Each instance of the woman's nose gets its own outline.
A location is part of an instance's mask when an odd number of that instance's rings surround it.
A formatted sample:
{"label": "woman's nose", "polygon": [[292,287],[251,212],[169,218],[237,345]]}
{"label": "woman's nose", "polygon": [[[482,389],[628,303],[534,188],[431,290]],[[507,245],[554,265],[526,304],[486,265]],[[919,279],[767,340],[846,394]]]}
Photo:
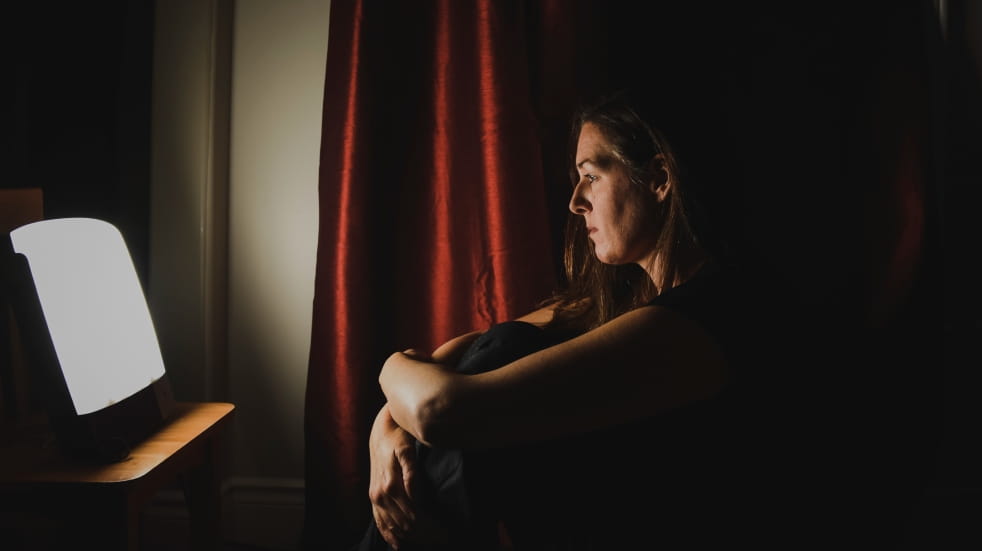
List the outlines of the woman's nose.
{"label": "woman's nose", "polygon": [[568,207],[571,212],[578,215],[582,215],[589,211],[589,203],[583,195],[583,187],[581,183],[578,183],[574,188]]}

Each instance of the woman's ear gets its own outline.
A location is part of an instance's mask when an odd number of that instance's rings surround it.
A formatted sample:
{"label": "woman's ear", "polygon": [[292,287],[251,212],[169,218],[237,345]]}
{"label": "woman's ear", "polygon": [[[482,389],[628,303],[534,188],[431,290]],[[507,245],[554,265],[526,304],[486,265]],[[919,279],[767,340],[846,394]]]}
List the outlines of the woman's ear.
{"label": "woman's ear", "polygon": [[669,169],[663,154],[659,153],[652,158],[649,164],[650,171],[653,175],[650,184],[650,188],[659,203],[663,202],[669,195],[671,188],[674,184],[674,178]]}

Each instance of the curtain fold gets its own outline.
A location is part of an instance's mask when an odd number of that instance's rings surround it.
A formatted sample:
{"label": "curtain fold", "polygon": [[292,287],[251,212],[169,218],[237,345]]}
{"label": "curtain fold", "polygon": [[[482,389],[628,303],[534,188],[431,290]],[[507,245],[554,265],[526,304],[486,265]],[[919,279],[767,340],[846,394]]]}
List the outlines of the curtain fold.
{"label": "curtain fold", "polygon": [[390,352],[411,347],[427,351],[456,335],[530,312],[557,284],[556,241],[565,213],[546,204],[569,185],[562,170],[548,183],[542,167],[562,164],[550,156],[564,151],[566,120],[559,114],[544,122],[536,110],[542,104],[529,78],[546,59],[531,52],[528,36],[540,41],[538,5],[517,1],[463,2],[438,0],[414,3],[336,2],[332,4],[324,101],[320,175],[321,218],[313,310],[313,330],[305,409],[307,509],[306,539],[346,541],[358,535],[370,519],[367,497],[367,440],[372,419],[382,401],[376,375]]}

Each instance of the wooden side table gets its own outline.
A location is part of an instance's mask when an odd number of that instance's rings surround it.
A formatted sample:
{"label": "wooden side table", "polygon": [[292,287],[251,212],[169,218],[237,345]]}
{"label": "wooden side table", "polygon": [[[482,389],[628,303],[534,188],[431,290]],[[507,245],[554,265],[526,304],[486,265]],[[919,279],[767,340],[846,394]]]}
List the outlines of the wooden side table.
{"label": "wooden side table", "polygon": [[61,455],[53,442],[47,443],[22,439],[0,448],[0,510],[19,513],[35,513],[56,518],[63,523],[64,529],[59,536],[79,546],[90,541],[99,549],[138,550],[140,512],[158,491],[175,482],[183,483],[189,514],[192,549],[213,551],[220,548],[221,538],[220,528],[221,508],[219,461],[221,456],[220,435],[230,419],[235,405],[221,402],[178,403],[173,415],[163,427],[134,448],[126,460],[109,465],[83,466],[70,463]]}

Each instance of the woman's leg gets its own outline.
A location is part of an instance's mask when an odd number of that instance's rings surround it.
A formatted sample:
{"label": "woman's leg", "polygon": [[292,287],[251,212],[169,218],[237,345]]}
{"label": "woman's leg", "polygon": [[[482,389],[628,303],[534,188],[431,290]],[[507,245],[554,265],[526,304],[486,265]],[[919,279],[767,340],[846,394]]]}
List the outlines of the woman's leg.
{"label": "woman's leg", "polygon": [[[417,443],[417,462],[421,475],[418,488],[417,506],[441,521],[450,532],[453,549],[498,549],[498,524],[502,513],[497,496],[488,490],[488,483],[500,477],[495,472],[493,455],[481,454],[472,461],[461,450],[428,447]],[[476,374],[492,370],[556,343],[557,339],[534,325],[522,322],[505,322],[494,326],[473,342],[455,367],[455,371],[466,374]],[[351,551],[386,551],[390,549],[372,522],[359,546]]]}

